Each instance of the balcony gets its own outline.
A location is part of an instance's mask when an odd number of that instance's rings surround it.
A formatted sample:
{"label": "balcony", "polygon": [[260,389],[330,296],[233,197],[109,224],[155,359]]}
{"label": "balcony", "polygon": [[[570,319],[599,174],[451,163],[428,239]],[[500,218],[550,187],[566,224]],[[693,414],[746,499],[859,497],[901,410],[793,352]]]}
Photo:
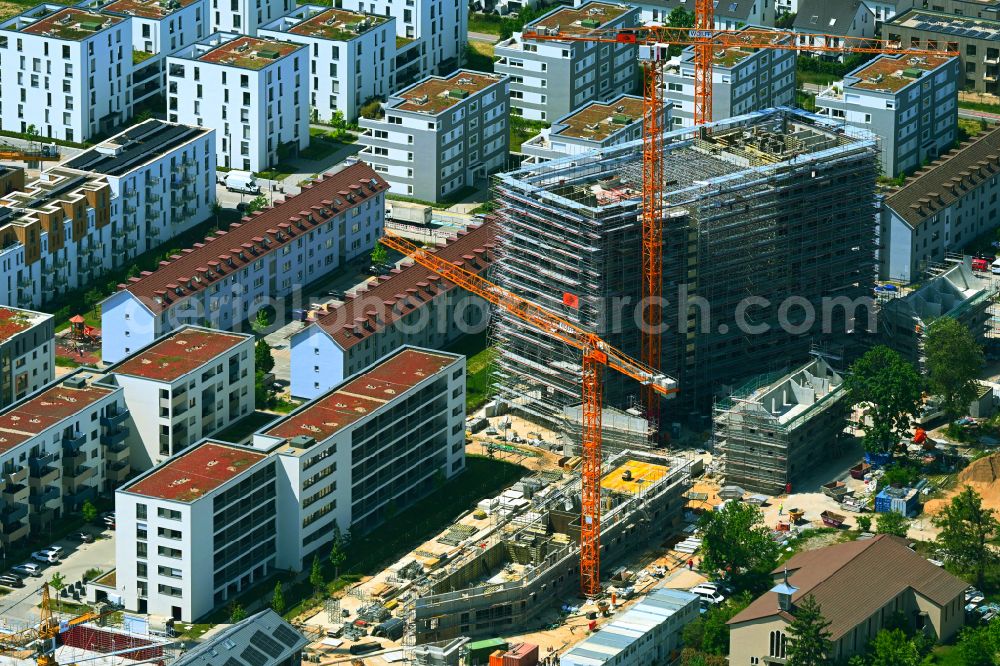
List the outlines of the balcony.
{"label": "balcony", "polygon": [[161,182],[161,178],[159,176],[151,175],[147,175],[145,183],[147,187],[157,185]]}
{"label": "balcony", "polygon": [[121,443],[106,448],[104,459],[109,463],[115,463],[124,461],[128,463],[129,457],[129,445]]}
{"label": "balcony", "polygon": [[[19,290],[17,296],[17,305],[22,308],[29,309],[33,306],[34,302],[33,295],[32,293]],[[48,293],[46,297],[50,297],[54,294]]]}
{"label": "balcony", "polygon": [[137,241],[131,238],[125,240],[123,244],[125,251],[129,252],[134,251],[137,247]]}
{"label": "balcony", "polygon": [[28,466],[20,466],[16,468],[12,467],[7,467],[3,474],[4,479],[9,483],[16,484],[21,484],[27,481],[28,477]]}
{"label": "balcony", "polygon": [[0,493],[0,497],[4,503],[11,504],[23,504],[28,501],[29,493],[29,487],[24,483],[17,483],[7,482]]}
{"label": "balcony", "polygon": [[118,462],[117,463],[107,463],[105,475],[108,482],[115,484],[125,481],[132,471],[128,460]]}
{"label": "balcony", "polygon": [[113,414],[107,414],[101,417],[100,422],[101,426],[108,428],[112,428],[122,424],[126,421],[129,415],[128,411],[123,410],[123,411]]}
{"label": "balcony", "polygon": [[27,278],[23,278],[17,281],[17,287],[23,289],[32,289],[34,285],[34,280],[29,277]]}
{"label": "balcony", "polygon": [[138,229],[138,225],[133,222],[129,222],[124,225],[124,229],[125,233],[135,233]]}
{"label": "balcony", "polygon": [[154,192],[152,192],[147,195],[146,200],[147,204],[151,204],[159,202],[162,198],[161,194]]}
{"label": "balcony", "polygon": [[80,507],[85,501],[92,500],[97,496],[97,488],[93,486],[82,486],[75,491],[64,496],[64,502],[75,508]]}
{"label": "balcony", "polygon": [[101,436],[101,443],[108,447],[114,447],[123,444],[130,433],[129,427],[122,426],[113,430],[109,430]]}
{"label": "balcony", "polygon": [[86,444],[87,440],[87,435],[84,433],[75,433],[71,436],[64,436],[63,441],[63,451],[68,454],[74,453]]}
{"label": "balcony", "polygon": [[51,465],[47,465],[36,468],[32,468],[29,483],[32,488],[38,488],[52,483],[58,480],[59,476],[59,469]]}
{"label": "balcony", "polygon": [[94,252],[94,248],[89,245],[86,245],[79,248],[78,252],[78,256],[85,258],[89,256]]}
{"label": "balcony", "polygon": [[29,503],[35,507],[40,507],[55,500],[59,499],[60,495],[60,490],[58,487],[51,485],[46,485],[37,492],[29,496]]}
{"label": "balcony", "polygon": [[152,226],[149,230],[148,234],[150,238],[155,238],[159,236],[161,232],[160,227]]}
{"label": "balcony", "polygon": [[136,198],[138,193],[136,189],[132,188],[133,189],[125,189],[124,192],[124,196],[127,198]]}

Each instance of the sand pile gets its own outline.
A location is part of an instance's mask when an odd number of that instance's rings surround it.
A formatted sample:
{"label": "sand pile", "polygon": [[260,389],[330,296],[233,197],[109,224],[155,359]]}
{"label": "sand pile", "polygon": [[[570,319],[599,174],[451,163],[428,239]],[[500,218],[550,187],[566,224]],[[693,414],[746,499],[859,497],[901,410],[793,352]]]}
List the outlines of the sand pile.
{"label": "sand pile", "polygon": [[929,501],[924,505],[924,511],[930,514],[934,514],[938,512],[957,494],[967,485],[973,487],[983,498],[983,506],[1000,511],[1000,486],[997,482],[1000,477],[1000,453],[995,453],[975,461],[959,473],[956,487],[943,498]]}

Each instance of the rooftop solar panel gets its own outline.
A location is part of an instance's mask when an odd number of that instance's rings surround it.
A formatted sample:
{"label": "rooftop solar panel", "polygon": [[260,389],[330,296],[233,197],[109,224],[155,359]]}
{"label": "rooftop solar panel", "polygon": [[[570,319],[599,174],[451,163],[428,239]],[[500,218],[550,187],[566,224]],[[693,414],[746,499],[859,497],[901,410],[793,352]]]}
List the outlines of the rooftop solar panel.
{"label": "rooftop solar panel", "polygon": [[262,653],[250,646],[247,646],[241,654],[242,659],[253,666],[267,666],[268,660]]}
{"label": "rooftop solar panel", "polygon": [[282,624],[280,624],[273,630],[273,636],[279,641],[289,647],[294,646],[299,640],[299,636],[293,630]]}
{"label": "rooftop solar panel", "polygon": [[260,631],[256,631],[250,638],[249,641],[252,645],[258,648],[273,658],[279,657],[283,650],[280,644],[272,638]]}

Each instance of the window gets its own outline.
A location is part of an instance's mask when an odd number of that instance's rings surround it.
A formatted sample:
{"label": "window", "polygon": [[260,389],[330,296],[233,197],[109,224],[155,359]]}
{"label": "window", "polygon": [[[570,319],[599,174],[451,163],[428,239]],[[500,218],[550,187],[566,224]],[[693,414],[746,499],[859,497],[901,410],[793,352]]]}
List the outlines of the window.
{"label": "window", "polygon": [[771,631],[769,637],[769,656],[782,659],[785,658],[786,652],[786,637],[784,633],[780,631]]}

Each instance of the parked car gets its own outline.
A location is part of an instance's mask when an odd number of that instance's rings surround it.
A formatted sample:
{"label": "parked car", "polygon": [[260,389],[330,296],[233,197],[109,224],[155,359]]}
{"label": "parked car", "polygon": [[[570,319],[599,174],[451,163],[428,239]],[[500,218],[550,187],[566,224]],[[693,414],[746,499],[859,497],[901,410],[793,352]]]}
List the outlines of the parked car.
{"label": "parked car", "polygon": [[31,553],[31,559],[37,562],[48,564],[58,563],[58,555],[45,551],[36,551]]}
{"label": "parked car", "polygon": [[41,552],[53,554],[58,558],[61,558],[64,549],[60,546],[56,545],[53,545],[41,550]]}
{"label": "parked car", "polygon": [[93,535],[86,532],[76,532],[71,535],[71,538],[78,540],[83,543],[92,543],[95,541],[95,537]]}
{"label": "parked car", "polygon": [[19,588],[24,587],[24,583],[20,577],[12,574],[0,575],[0,586],[15,588]]}
{"label": "parked car", "polygon": [[379,264],[372,264],[368,269],[368,274],[375,276],[379,276],[388,275],[390,272],[392,267],[387,265]]}
{"label": "parked car", "polygon": [[33,563],[26,563],[12,567],[11,571],[22,576],[41,577],[42,575],[42,571],[41,567]]}
{"label": "parked car", "polygon": [[716,584],[707,582],[698,585],[690,589],[689,592],[712,604],[721,603],[726,599]]}

